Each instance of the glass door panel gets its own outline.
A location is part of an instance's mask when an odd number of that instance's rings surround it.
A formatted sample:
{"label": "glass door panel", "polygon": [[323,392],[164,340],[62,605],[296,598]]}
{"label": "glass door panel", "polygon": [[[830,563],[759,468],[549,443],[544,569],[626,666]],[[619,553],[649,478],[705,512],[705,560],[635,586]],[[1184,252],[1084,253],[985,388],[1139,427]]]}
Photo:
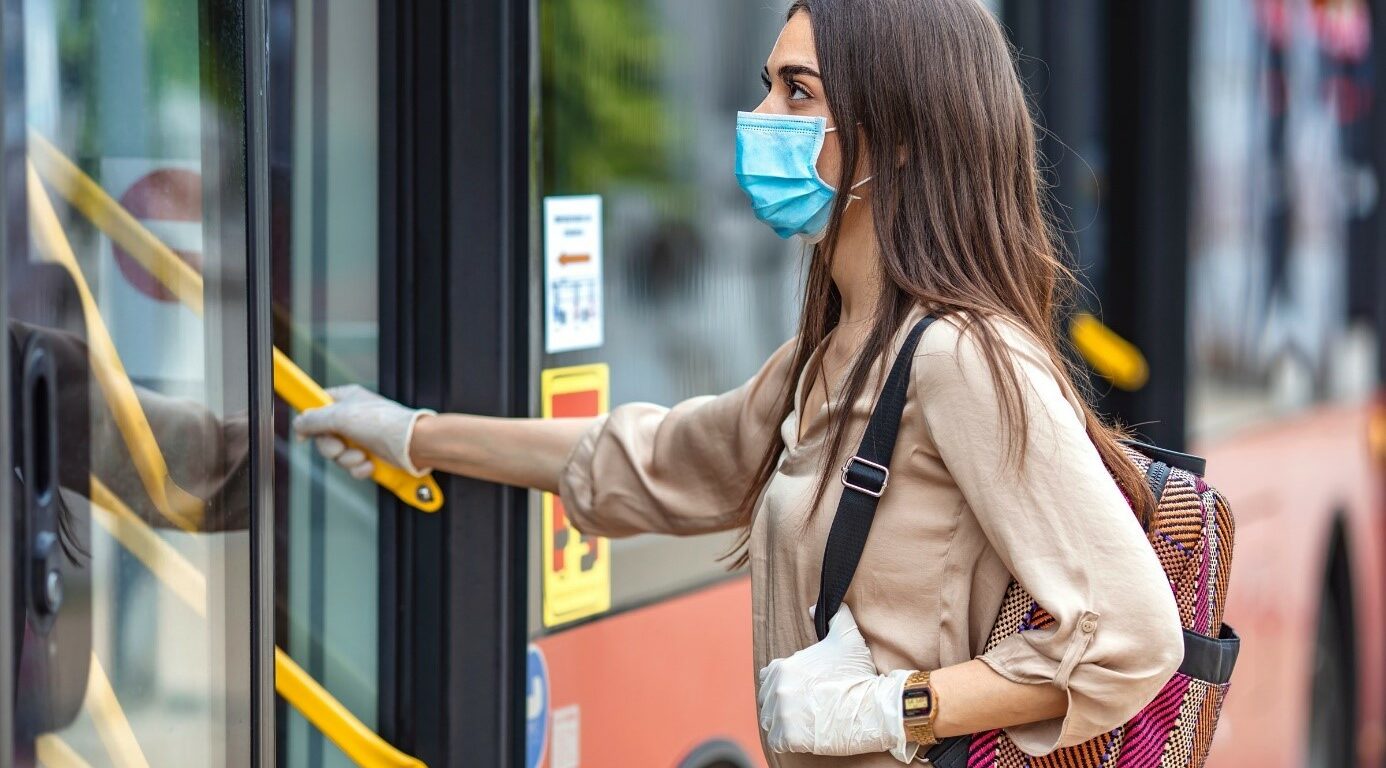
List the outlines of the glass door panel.
{"label": "glass door panel", "polygon": [[[273,34],[271,140],[274,155],[272,205],[275,211],[272,291],[275,345],[324,387],[353,383],[375,389],[378,369],[378,213],[377,10],[375,0],[272,0]],[[290,439],[288,406],[279,405],[276,500],[280,552],[275,636],[284,650],[368,729],[378,728],[379,548],[378,485],[353,479],[308,444]],[[314,768],[354,765],[346,755],[293,707],[284,707],[280,724],[279,764]]]}
{"label": "glass door panel", "polygon": [[6,114],[10,136],[24,135],[25,156],[8,165],[6,193],[26,193],[29,237],[6,251],[11,361],[26,373],[17,379],[23,417],[16,429],[18,541],[23,577],[15,763],[118,765],[242,766],[252,764],[253,638],[250,444],[253,418],[248,277],[244,9],[228,0],[191,3],[171,0],[8,0],[6,22],[22,19],[22,78],[25,112]]}

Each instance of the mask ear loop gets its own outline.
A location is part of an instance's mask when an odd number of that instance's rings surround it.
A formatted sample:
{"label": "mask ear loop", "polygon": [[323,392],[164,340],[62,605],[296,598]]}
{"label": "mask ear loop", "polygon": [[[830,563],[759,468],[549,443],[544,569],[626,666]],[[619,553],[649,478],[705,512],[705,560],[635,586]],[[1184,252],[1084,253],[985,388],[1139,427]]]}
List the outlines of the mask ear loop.
{"label": "mask ear loop", "polygon": [[[851,192],[870,182],[874,177],[874,175],[865,178],[851,185],[848,192],[848,206],[852,202],[862,200],[863,198]],[[825,134],[835,132],[838,130],[836,126],[823,129]]]}

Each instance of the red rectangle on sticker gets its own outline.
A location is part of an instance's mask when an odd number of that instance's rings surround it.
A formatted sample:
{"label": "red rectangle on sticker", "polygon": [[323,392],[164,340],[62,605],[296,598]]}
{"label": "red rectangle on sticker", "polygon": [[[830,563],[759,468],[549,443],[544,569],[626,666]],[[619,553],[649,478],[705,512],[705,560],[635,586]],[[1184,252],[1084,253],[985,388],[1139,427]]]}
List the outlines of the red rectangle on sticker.
{"label": "red rectangle on sticker", "polygon": [[599,392],[595,390],[587,390],[552,395],[552,417],[557,418],[591,417],[599,415]]}

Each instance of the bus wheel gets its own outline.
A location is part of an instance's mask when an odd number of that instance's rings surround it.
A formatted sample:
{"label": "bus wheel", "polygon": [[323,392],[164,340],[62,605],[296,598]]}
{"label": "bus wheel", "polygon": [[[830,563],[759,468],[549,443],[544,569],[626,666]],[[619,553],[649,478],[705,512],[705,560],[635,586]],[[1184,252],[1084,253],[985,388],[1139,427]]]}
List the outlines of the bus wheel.
{"label": "bus wheel", "polygon": [[704,743],[690,753],[679,763],[678,768],[751,768],[751,763],[745,752],[734,742],[719,739]]}
{"label": "bus wheel", "polygon": [[1342,768],[1354,763],[1355,704],[1353,628],[1350,586],[1341,537],[1336,537],[1328,581],[1321,599],[1315,650],[1308,746],[1308,768]]}

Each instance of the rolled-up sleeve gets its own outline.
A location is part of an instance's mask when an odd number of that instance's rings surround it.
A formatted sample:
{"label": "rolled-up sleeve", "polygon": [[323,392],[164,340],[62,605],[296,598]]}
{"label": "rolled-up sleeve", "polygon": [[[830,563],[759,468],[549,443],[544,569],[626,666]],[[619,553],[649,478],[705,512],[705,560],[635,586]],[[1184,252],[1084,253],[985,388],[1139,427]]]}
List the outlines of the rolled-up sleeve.
{"label": "rolled-up sleeve", "polygon": [[1051,684],[1067,692],[1068,706],[1064,717],[1005,729],[1009,737],[1026,753],[1037,756],[1096,737],[1121,724],[1150,702],[1179,666],[1183,650],[1179,618],[1169,583],[1120,489],[1106,469],[1047,355],[1028,333],[1006,322],[991,322],[1015,367],[1027,425],[1023,462],[1007,445],[1003,403],[975,331],[961,332],[953,322],[940,322],[923,338],[914,367],[918,397],[931,440],[987,538],[1013,576],[1056,621],[1052,626],[1011,635],[981,656],[981,660],[1006,679],[1023,684]]}
{"label": "rolled-up sleeve", "polygon": [[669,408],[643,403],[622,404],[592,426],[573,450],[560,477],[560,492],[565,511],[583,533],[617,537],[646,533],[689,535],[732,529],[738,525],[742,503],[778,424],[777,418],[786,392],[794,344],[787,341],[753,378],[738,388],[721,395],[692,398]]}

